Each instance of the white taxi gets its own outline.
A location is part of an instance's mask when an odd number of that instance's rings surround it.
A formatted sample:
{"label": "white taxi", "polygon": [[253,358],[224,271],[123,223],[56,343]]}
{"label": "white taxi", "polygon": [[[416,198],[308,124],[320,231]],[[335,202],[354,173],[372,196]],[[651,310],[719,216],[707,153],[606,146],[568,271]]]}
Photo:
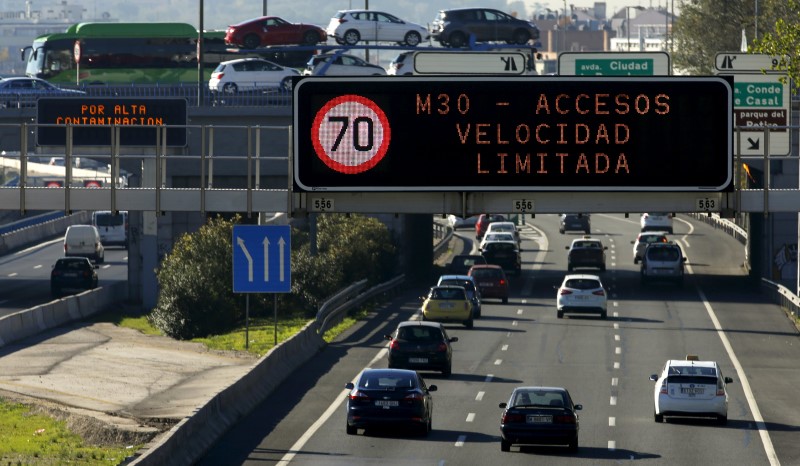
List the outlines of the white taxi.
{"label": "white taxi", "polygon": [[650,376],[650,380],[655,382],[654,393],[654,421],[660,423],[664,421],[665,416],[698,417],[708,417],[715,418],[719,424],[727,424],[728,400],[726,384],[733,382],[732,378],[723,376],[719,367],[715,361],[702,361],[695,355],[687,355],[686,360],[668,360],[660,374],[654,374]]}

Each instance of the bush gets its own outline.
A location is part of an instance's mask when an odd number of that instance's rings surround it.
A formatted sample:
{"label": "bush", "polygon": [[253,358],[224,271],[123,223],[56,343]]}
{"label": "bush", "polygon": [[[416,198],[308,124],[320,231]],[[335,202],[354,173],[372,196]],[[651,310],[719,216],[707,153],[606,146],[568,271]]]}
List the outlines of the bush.
{"label": "bush", "polygon": [[[157,272],[160,291],[156,307],[148,316],[150,323],[170,337],[181,339],[189,339],[227,332],[245,319],[245,296],[233,294],[232,275],[232,227],[242,219],[238,216],[229,221],[216,217],[194,233],[182,235]],[[311,318],[324,301],[341,289],[367,277],[372,285],[385,281],[395,272],[396,250],[387,227],[376,219],[353,215],[328,214],[319,216],[317,232],[318,253],[312,256],[308,233],[292,228],[292,279],[291,293],[278,294],[278,312],[284,316],[301,314]],[[250,312],[251,316],[272,316],[274,296],[269,294],[253,294]]]}

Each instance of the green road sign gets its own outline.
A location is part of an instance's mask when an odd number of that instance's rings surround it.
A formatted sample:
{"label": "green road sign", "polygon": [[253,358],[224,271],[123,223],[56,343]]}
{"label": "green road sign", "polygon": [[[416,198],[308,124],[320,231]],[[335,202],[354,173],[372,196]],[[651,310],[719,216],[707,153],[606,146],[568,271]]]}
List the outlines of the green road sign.
{"label": "green road sign", "polygon": [[579,76],[603,75],[624,76],[628,75],[635,76],[650,76],[654,75],[654,64],[652,59],[632,58],[628,59],[575,59],[575,74]]}
{"label": "green road sign", "polygon": [[784,106],[783,87],[785,86],[779,82],[734,82],[734,107],[780,108]]}

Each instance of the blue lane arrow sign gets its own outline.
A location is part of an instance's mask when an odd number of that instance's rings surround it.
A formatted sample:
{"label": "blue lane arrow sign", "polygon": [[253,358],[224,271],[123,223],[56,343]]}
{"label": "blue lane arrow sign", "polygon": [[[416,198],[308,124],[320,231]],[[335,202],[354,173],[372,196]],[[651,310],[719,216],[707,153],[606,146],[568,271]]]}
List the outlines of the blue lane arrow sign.
{"label": "blue lane arrow sign", "polygon": [[290,259],[291,243],[290,239],[291,233],[290,227],[286,225],[233,225],[233,291],[237,293],[286,293],[291,291],[291,272]]}

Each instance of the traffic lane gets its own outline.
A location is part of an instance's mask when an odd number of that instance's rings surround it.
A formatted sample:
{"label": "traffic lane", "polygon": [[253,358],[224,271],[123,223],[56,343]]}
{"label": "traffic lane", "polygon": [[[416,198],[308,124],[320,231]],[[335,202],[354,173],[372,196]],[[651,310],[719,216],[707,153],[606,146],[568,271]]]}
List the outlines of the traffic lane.
{"label": "traffic lane", "polygon": [[[50,275],[52,266],[58,258],[63,257],[63,239],[60,238],[44,242],[31,248],[9,255],[0,257],[0,297],[0,317],[43,304],[51,301],[50,290]],[[107,248],[105,254],[105,260],[103,264],[98,264],[98,270],[99,286],[121,280],[127,280],[128,271],[127,266],[128,251],[122,248]]]}
{"label": "traffic lane", "polygon": [[[699,283],[706,296],[747,377],[747,382],[755,395],[759,411],[781,464],[800,464],[800,446],[797,441],[797,435],[800,430],[800,408],[796,402],[797,388],[800,384],[800,347],[798,343],[798,330],[778,305],[766,303],[758,285],[746,277],[708,276]],[[750,413],[751,409],[745,400],[731,406],[733,413]],[[743,390],[742,376],[729,370],[735,381],[732,385],[735,390]],[[758,433],[754,424],[749,426],[753,440],[758,442]]]}

